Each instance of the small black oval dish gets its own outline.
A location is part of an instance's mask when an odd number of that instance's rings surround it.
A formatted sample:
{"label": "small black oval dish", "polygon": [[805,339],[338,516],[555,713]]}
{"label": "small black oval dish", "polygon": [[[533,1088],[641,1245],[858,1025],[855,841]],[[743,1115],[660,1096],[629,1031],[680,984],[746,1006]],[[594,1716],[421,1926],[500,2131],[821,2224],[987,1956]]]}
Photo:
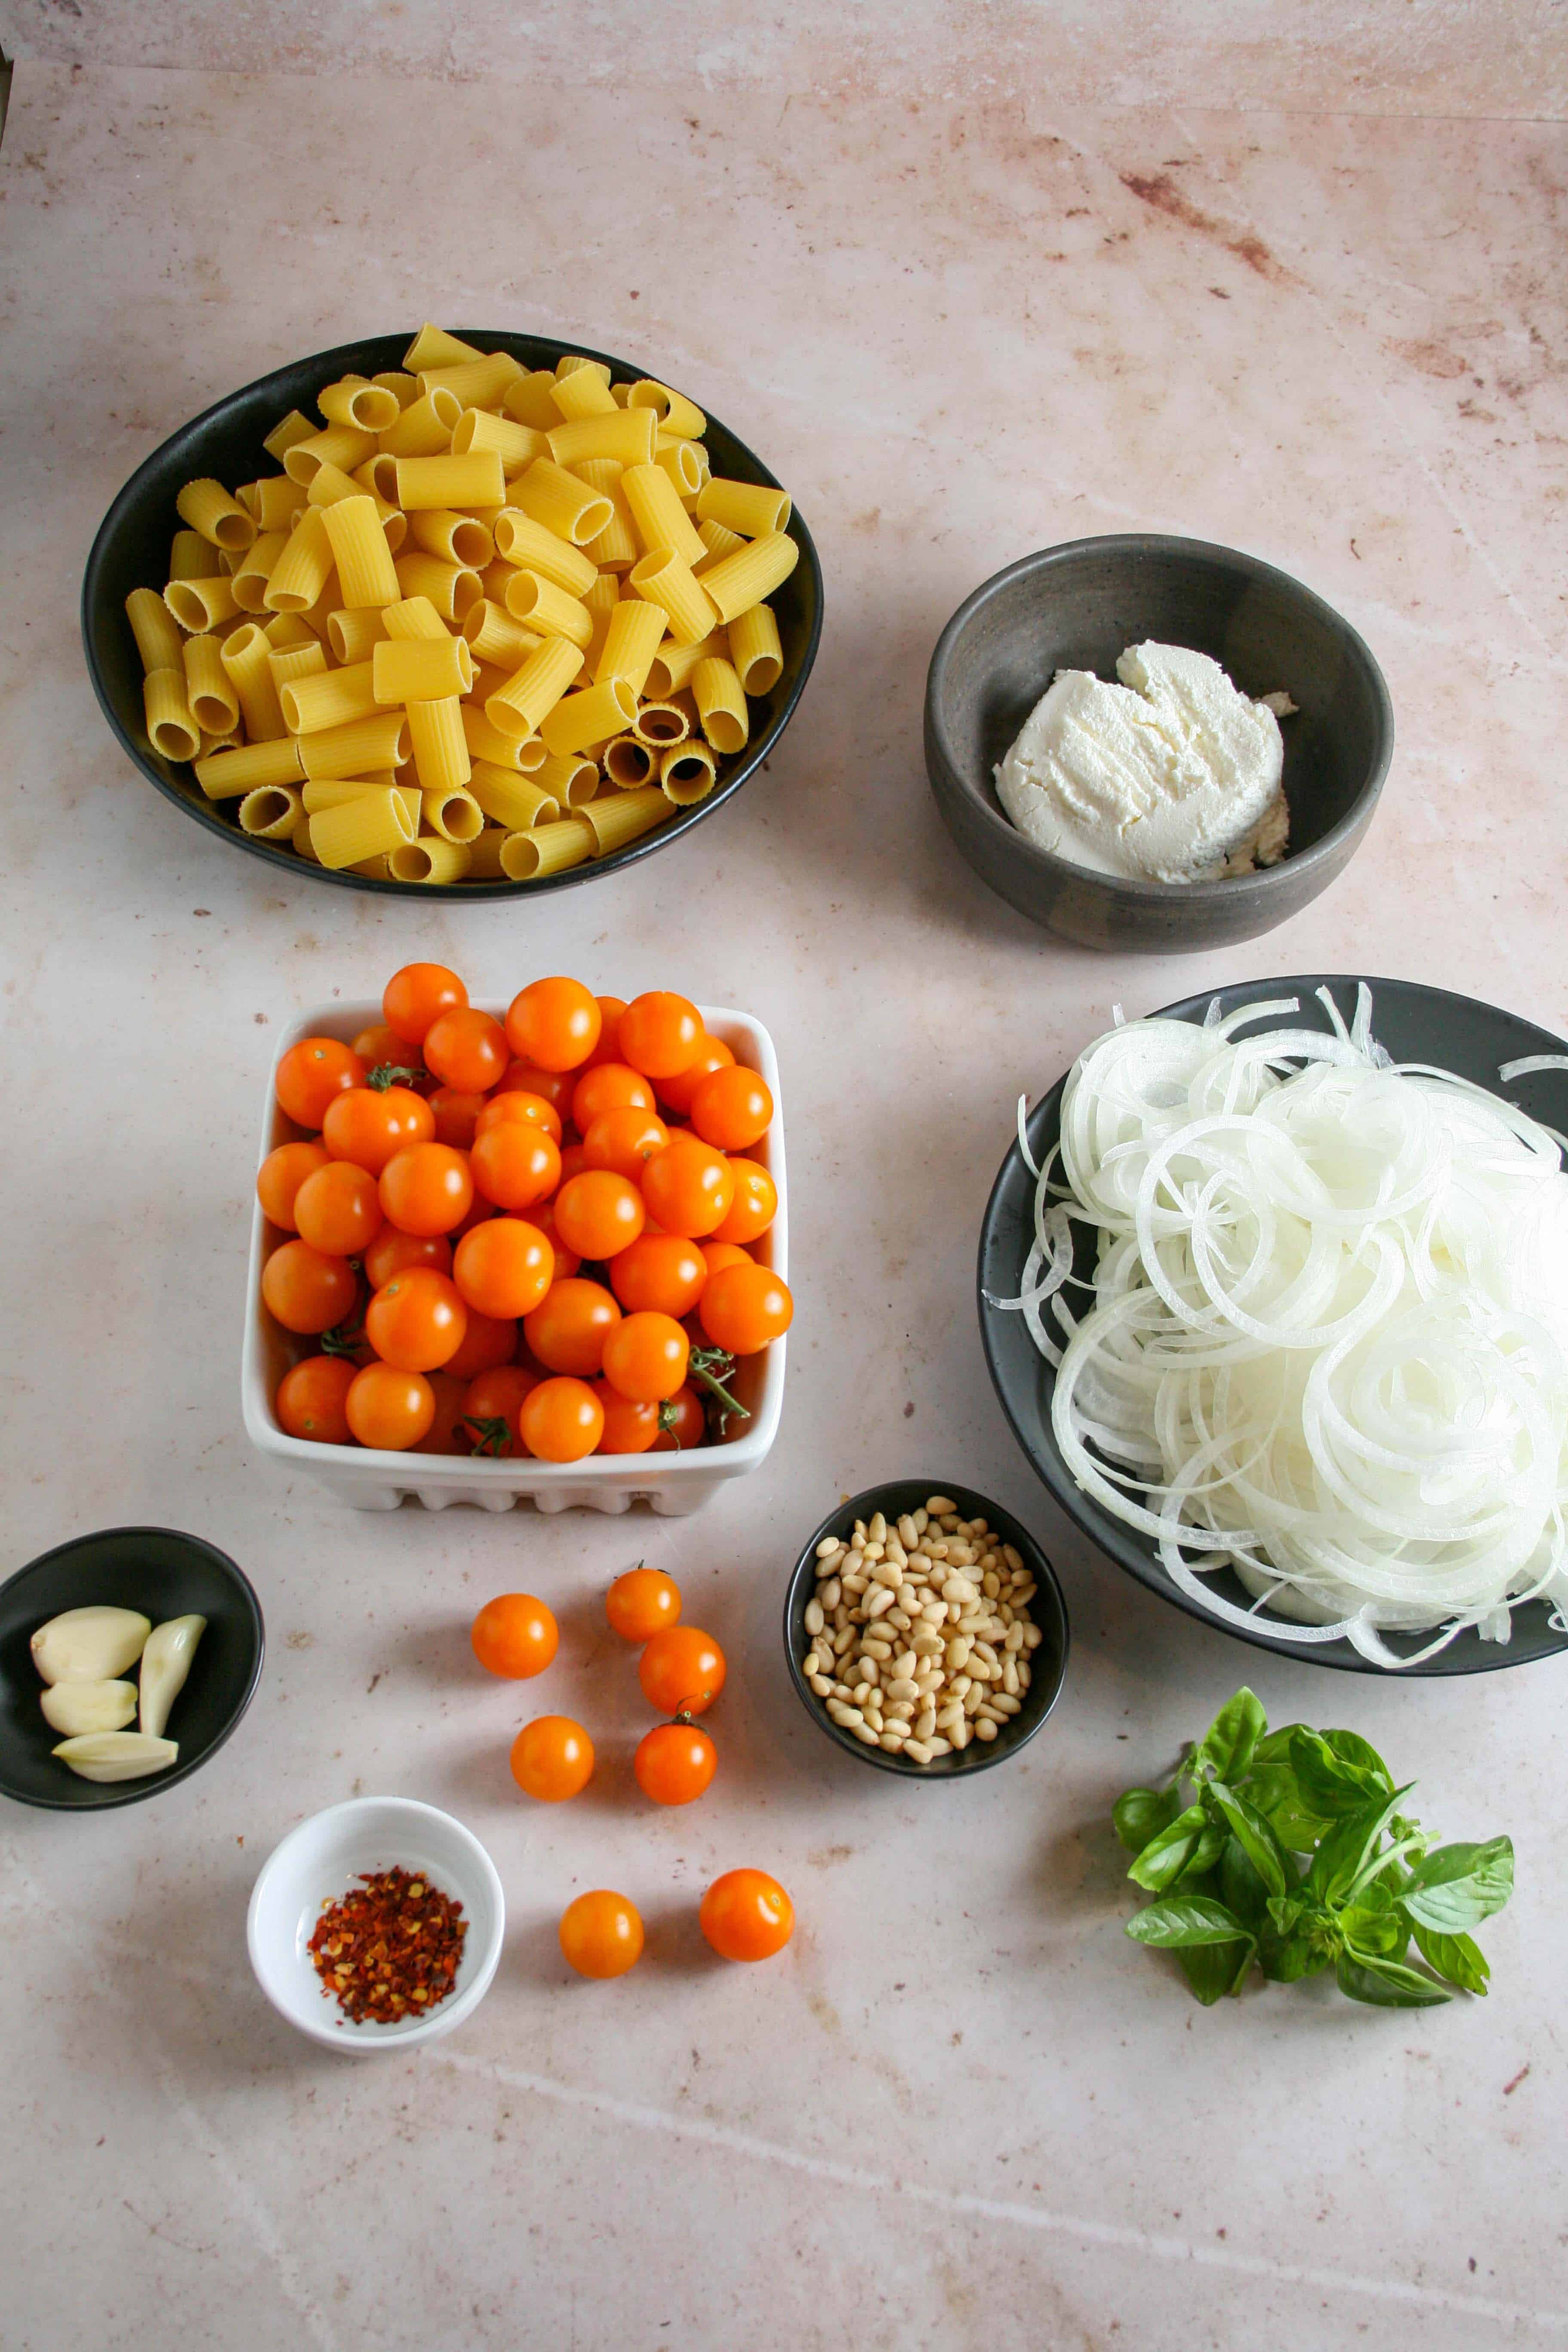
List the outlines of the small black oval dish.
{"label": "small black oval dish", "polygon": [[[1035,1537],[1013,1516],[984,1496],[955,1482],[928,1479],[889,1482],[864,1491],[830,1511],[807,1540],[791,1573],[784,1601],[784,1636],[788,1673],[804,1706],[821,1731],[855,1759],[913,1781],[941,1781],[971,1777],[1015,1756],[1039,1730],[1053,1709],[1063,1685],[1070,1642],[1067,1607],[1052,1566]],[[867,1745],[830,1717],[805,1679],[801,1662],[812,1645],[805,1625],[805,1608],[816,1591],[817,1546],[829,1536],[848,1539],[857,1519],[868,1521],[879,1510],[891,1524],[901,1515],[921,1509],[933,1494],[949,1497],[965,1519],[984,1518],[989,1529],[1018,1550],[1037,1587],[1029,1612],[1044,1638],[1030,1658],[1032,1679],[1016,1715],[994,1740],[920,1764],[877,1746]]]}
{"label": "small black oval dish", "polygon": [[[98,1531],[71,1540],[36,1559],[0,1587],[0,1792],[20,1802],[61,1811],[102,1810],[142,1801],[186,1779],[208,1761],[237,1726],[256,1689],[263,1661],[265,1635],[261,1609],[249,1581],[233,1560],[199,1537],[164,1528],[130,1527]],[[44,1685],[32,1659],[29,1639],[39,1626],[64,1611],[101,1604],[136,1609],[154,1622],[197,1612],[208,1621],[168,1723],[168,1737],[178,1743],[179,1758],[167,1770],[133,1780],[103,1785],[80,1778],[51,1753],[60,1738],[45,1720],[39,1703]]]}

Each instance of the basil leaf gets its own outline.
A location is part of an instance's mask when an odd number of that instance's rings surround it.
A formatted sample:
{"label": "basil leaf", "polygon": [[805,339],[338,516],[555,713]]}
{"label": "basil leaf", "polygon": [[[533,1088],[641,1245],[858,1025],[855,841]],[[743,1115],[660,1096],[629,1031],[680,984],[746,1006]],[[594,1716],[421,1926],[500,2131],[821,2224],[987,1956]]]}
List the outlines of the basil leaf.
{"label": "basil leaf", "polygon": [[1371,1862],[1386,1826],[1415,1783],[1410,1783],[1385,1798],[1375,1798],[1323,1839],[1308,1874],[1310,1890],[1331,1905],[1342,1901],[1362,1871]]}
{"label": "basil leaf", "polygon": [[1247,1798],[1268,1820],[1285,1848],[1300,1853],[1310,1853],[1332,1822],[1303,1796],[1293,1767],[1287,1761],[1258,1762],[1257,1758],[1245,1783]]}
{"label": "basil leaf", "polygon": [[1149,1905],[1126,1924],[1125,1933],[1134,1940],[1159,1948],[1177,1948],[1252,1941],[1239,1919],[1223,1904],[1205,1896],[1183,1895]]}
{"label": "basil leaf", "polygon": [[1220,1780],[1209,1782],[1205,1792],[1206,1800],[1221,1812],[1269,1895],[1282,1895],[1295,1886],[1295,1874],[1270,1823],[1251,1805]]}
{"label": "basil leaf", "polygon": [[1252,1948],[1247,1944],[1229,1943],[1207,1947],[1177,1948],[1173,1955],[1196,1998],[1205,2006],[1214,2006],[1220,1999],[1237,1990],[1252,1958]]}
{"label": "basil leaf", "polygon": [[1355,1766],[1370,1775],[1386,1790],[1392,1790],[1394,1785],[1392,1775],[1378,1752],[1358,1734],[1345,1730],[1327,1729],[1319,1735],[1331,1750],[1345,1762]]}
{"label": "basil leaf", "polygon": [[1327,1820],[1339,1821],[1364,1809],[1369,1801],[1388,1794],[1390,1785],[1382,1772],[1371,1772],[1337,1754],[1323,1736],[1303,1727],[1297,1730],[1290,1754],[1304,1801]]}
{"label": "basil leaf", "polygon": [[1249,1769],[1258,1740],[1268,1728],[1264,1707],[1248,1687],[1239,1688],[1216,1715],[1191,1759],[1188,1772],[1195,1779],[1216,1779],[1228,1782],[1241,1780]]}
{"label": "basil leaf", "polygon": [[1331,1956],[1328,1945],[1299,1926],[1284,1936],[1266,1934],[1259,1939],[1258,1958],[1265,1976],[1274,1981],[1293,1982],[1327,1968]]}
{"label": "basil leaf", "polygon": [[1481,1844],[1460,1843],[1435,1849],[1414,1866],[1399,1897],[1411,1920],[1442,1935],[1458,1934],[1494,1915],[1505,1906],[1512,1893],[1514,1859],[1511,1841],[1504,1835]]}
{"label": "basil leaf", "polygon": [[1253,1934],[1258,1933],[1268,1921],[1272,1903],[1282,1898],[1272,1897],[1238,1838],[1227,1835],[1217,1863],[1217,1878],[1221,1898]]}
{"label": "basil leaf", "polygon": [[1289,1760],[1291,1744],[1297,1731],[1307,1727],[1300,1725],[1287,1725],[1259,1738],[1255,1750],[1254,1765],[1285,1763]]}
{"label": "basil leaf", "polygon": [[[1347,1943],[1355,1947],[1358,1953],[1390,1959],[1403,1959],[1411,1937],[1409,1925],[1388,1902],[1378,1904],[1363,1900],[1347,1906],[1339,1915],[1339,1925]],[[1365,1891],[1367,1897],[1382,1892],[1375,1885]]]}
{"label": "basil leaf", "polygon": [[1433,1969],[1447,1980],[1476,1995],[1485,1997],[1489,1989],[1489,1967],[1479,1947],[1468,1935],[1442,1936],[1413,1921],[1413,1932],[1418,1949]]}
{"label": "basil leaf", "polygon": [[1163,1894],[1192,1862],[1209,1822],[1202,1805],[1194,1804],[1184,1809],[1164,1829],[1157,1832],[1140,1852],[1127,1874],[1133,1882],[1154,1895]]}
{"label": "basil leaf", "polygon": [[1160,1791],[1143,1788],[1133,1788],[1125,1791],[1118,1800],[1113,1810],[1113,1827],[1123,1846],[1135,1854],[1140,1854],[1158,1833],[1171,1825],[1183,1810],[1182,1798],[1174,1788]]}
{"label": "basil leaf", "polygon": [[1440,2005],[1451,1999],[1451,1994],[1427,1976],[1395,1960],[1366,1957],[1345,1950],[1340,1954],[1335,1969],[1340,1990],[1352,1999],[1373,2005],[1393,2008],[1415,2008]]}

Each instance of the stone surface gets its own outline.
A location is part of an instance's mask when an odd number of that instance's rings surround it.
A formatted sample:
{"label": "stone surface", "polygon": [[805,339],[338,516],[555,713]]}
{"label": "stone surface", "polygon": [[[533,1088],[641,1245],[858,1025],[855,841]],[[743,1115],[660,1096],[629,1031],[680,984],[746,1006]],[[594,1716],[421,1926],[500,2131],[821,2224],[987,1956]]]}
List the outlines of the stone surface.
{"label": "stone surface", "polygon": [[[639,83],[593,16],[577,75],[492,85],[416,10],[327,44],[291,11],[10,9],[20,63],[0,163],[0,692],[5,722],[5,1566],[94,1525],[154,1520],[200,1529],[247,1567],[268,1614],[268,1672],[241,1734],[189,1785],[114,1817],[0,1821],[10,2134],[0,2184],[10,2345],[444,2347],[802,2342],[950,2347],[1473,2347],[1558,2343],[1568,2321],[1561,2206],[1562,1671],[1405,1687],[1276,1663],[1191,1623],[1098,1563],[1037,1490],[991,1400],[973,1320],[973,1245],[1020,1089],[1041,1090],[1109,1016],[1251,974],[1334,968],[1436,980],[1565,1029],[1563,221],[1568,133],[1542,122],[1353,119],[1364,110],[1551,111],[1554,10],[1351,12],[1382,65],[1293,35],[1300,76],[1220,35],[1163,111],[1114,107],[1160,77],[1119,51],[1090,104],[1041,55],[1024,98],[952,93],[992,13],[967,13],[938,72],[934,11],[878,76],[848,71],[859,28],[893,12],[853,9],[818,76],[786,27]],[[535,908],[378,903],[270,871],[202,837],[120,757],[82,674],[74,600],[92,529],[121,480],[183,418],[286,356],[426,317],[564,333],[641,359],[729,420],[796,491],[826,563],[829,625],[810,693],[771,771],[679,850]],[[239,1429],[237,1374],[250,1184],[274,1025],[299,1003],[372,993],[413,953],[455,962],[482,995],[563,969],[624,993],[660,982],[761,1015],[783,1059],[798,1308],[783,1435],[766,1469],[691,1521],[349,1514],[256,1461]],[[1116,963],[1053,944],[953,865],[921,771],[922,672],[942,621],[975,583],[1031,547],[1132,526],[1244,544],[1306,578],[1363,630],[1389,677],[1400,740],[1378,820],[1341,884],[1289,926],[1233,956]],[[1515,1833],[1521,1889],[1488,1937],[1498,1988],[1486,2004],[1388,2017],[1279,1990],[1209,2014],[1120,1932],[1129,1906],[1105,1817],[1120,1785],[1158,1771],[1244,1675],[1275,1717],[1352,1722],[1389,1751],[1448,1834]],[[1058,1715],[1026,1757],[964,1790],[908,1789],[842,1760],[799,1712],[779,1656],[781,1582],[800,1538],[842,1490],[921,1472],[968,1481],[1027,1516],[1061,1564],[1077,1643]],[[294,1821],[357,1790],[412,1792],[460,1813],[494,1853],[511,1909],[503,1971],[476,2019],[426,2055],[351,2066],[303,2044],[261,2003],[244,1958],[244,1906],[260,1860]],[[603,1587],[646,1551],[730,1653],[715,1789],[692,1811],[650,1818],[628,1773],[643,1715],[629,1656],[602,1630]],[[711,1962],[694,1925],[701,1886],[741,1862],[775,1870],[801,1921],[787,1956],[757,1971]],[[543,1685],[513,1691],[473,1669],[465,1628],[480,1600],[521,1586],[558,1609],[563,1652]],[[605,1760],[586,1795],[557,1812],[516,1799],[505,1751],[519,1720],[548,1707],[581,1715]],[[563,1904],[596,1884],[632,1895],[650,1923],[648,1958],[619,1985],[569,1980],[553,1942]],[[274,75],[132,69],[125,58],[250,65],[275,37]],[[345,78],[345,51],[396,71]]]}

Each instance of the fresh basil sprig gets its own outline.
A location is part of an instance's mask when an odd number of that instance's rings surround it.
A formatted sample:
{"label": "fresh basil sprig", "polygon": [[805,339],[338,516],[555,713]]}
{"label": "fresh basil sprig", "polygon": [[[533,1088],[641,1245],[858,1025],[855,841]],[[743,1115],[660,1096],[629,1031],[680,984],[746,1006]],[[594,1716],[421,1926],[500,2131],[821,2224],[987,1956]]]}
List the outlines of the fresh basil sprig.
{"label": "fresh basil sprig", "polygon": [[1382,1757],[1358,1734],[1292,1725],[1270,1734],[1260,1701],[1245,1686],[1231,1698],[1161,1788],[1131,1788],[1117,1801],[1112,1818],[1119,1840],[1134,1857],[1128,1876],[1154,1899],[1126,1926],[1127,1936],[1149,1947],[1173,1951],[1196,1997],[1206,2005],[1240,1991],[1256,1964],[1266,1979],[1287,1983],[1331,1969],[1347,1997],[1378,2007],[1426,2007],[1449,2000],[1453,1988],[1484,1996],[1490,1970],[1468,1931],[1502,1909],[1513,1889],[1513,1846],[1507,1836],[1436,1847],[1404,1808],[1415,1783],[1396,1786]]}

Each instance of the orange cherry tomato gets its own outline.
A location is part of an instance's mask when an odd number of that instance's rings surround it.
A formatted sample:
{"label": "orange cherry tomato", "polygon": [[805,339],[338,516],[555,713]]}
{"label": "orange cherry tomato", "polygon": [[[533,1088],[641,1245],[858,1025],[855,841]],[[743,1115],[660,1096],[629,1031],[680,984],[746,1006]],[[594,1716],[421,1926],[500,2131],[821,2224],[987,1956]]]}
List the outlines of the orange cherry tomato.
{"label": "orange cherry tomato", "polygon": [[568,1278],[577,1273],[582,1262],[580,1254],[569,1250],[556,1230],[552,1202],[536,1204],[530,1220],[550,1243],[553,1253],[555,1278]]}
{"label": "orange cherry tomato", "polygon": [[434,1120],[434,1139],[457,1149],[469,1149],[474,1139],[479,1118],[489,1098],[483,1092],[464,1092],[444,1086],[435,1089],[427,1098]]}
{"label": "orange cherry tomato", "polygon": [[449,1147],[431,1141],[419,1143],[396,1152],[381,1171],[380,1200],[385,1217],[401,1231],[422,1236],[448,1233],[464,1219],[473,1202],[473,1183],[467,1158]]}
{"label": "orange cherry tomato", "polygon": [[738,1244],[715,1238],[703,1241],[700,1245],[705,1266],[705,1280],[709,1280],[723,1267],[742,1263],[755,1263],[747,1250]]}
{"label": "orange cherry tomato", "polygon": [[561,1156],[562,1167],[561,1186],[569,1181],[574,1177],[584,1172],[586,1165],[583,1144],[579,1140],[564,1144]]}
{"label": "orange cherry tomato", "polygon": [[636,1183],[639,1181],[648,1160],[669,1144],[668,1131],[657,1114],[623,1107],[599,1115],[583,1136],[584,1160],[586,1168],[612,1170]]}
{"label": "orange cherry tomato", "polygon": [[[454,1251],[461,1239],[475,1227],[496,1218],[500,1213],[495,1206],[476,1191],[473,1194],[468,1209],[455,1225],[450,1228],[448,1237]],[[461,1156],[467,1165],[467,1154]],[[469,1172],[471,1182],[471,1167]]]}
{"label": "orange cherry tomato", "polygon": [[540,1382],[536,1374],[514,1363],[505,1363],[483,1371],[468,1384],[460,1402],[459,1417],[465,1452],[498,1456],[521,1454],[524,1451],[519,1433],[518,1417],[524,1399]]}
{"label": "orange cherry tomato", "polygon": [[612,1631],[628,1643],[642,1645],[658,1633],[677,1623],[681,1614],[681,1596],[674,1580],[663,1572],[640,1565],[614,1580],[606,1597],[606,1616]]}
{"label": "orange cherry tomato", "polygon": [[415,1266],[427,1266],[443,1275],[452,1271],[452,1248],[446,1235],[419,1236],[402,1233],[393,1226],[384,1225],[364,1253],[363,1260],[365,1276],[374,1291],[380,1288],[397,1273]]}
{"label": "orange cherry tomato", "polygon": [[368,1171],[347,1161],[330,1161],[305,1179],[294,1199],[295,1224],[301,1239],[325,1254],[345,1256],[361,1255],[381,1231],[384,1223],[375,1180]]}
{"label": "orange cherry tomato", "polygon": [[428,1432],[435,1418],[436,1400],[430,1382],[421,1374],[378,1361],[358,1370],[346,1396],[345,1412],[352,1432],[362,1446],[380,1450],[404,1451],[413,1446]]}
{"label": "orange cherry tomato", "polygon": [[597,1001],[583,984],[568,978],[553,977],[538,981],[522,989],[510,1004],[506,1017],[506,1037],[513,1054],[545,1069],[563,1072],[579,1067],[600,1043],[603,1018]]}
{"label": "orange cherry tomato", "polygon": [[579,1277],[554,1281],[541,1304],[523,1318],[523,1336],[533,1357],[550,1370],[586,1379],[601,1371],[605,1339],[621,1318],[620,1306],[603,1286]]}
{"label": "orange cherry tomato", "polygon": [[686,1068],[696,1056],[705,1032],[700,1015],[689,999],[669,991],[652,991],[634,998],[617,1025],[617,1044],[623,1061],[649,1077],[670,1076]]}
{"label": "orange cherry tomato", "polygon": [[289,1331],[314,1336],[343,1321],[353,1310],[359,1294],[358,1277],[342,1255],[322,1254],[300,1238],[281,1244],[265,1262],[261,1284],[263,1302],[279,1324]]}
{"label": "orange cherry tomato", "polygon": [[458,1427],[467,1382],[452,1374],[448,1366],[424,1376],[433,1394],[434,1411],[430,1426],[409,1450],[424,1454],[447,1457],[469,1456],[472,1448],[467,1433]]}
{"label": "orange cherry tomato", "polygon": [[360,1087],[339,1095],[328,1108],[322,1125],[322,1141],[332,1158],[351,1162],[378,1177],[396,1152],[434,1138],[437,1120],[429,1102],[408,1087],[395,1085],[383,1090]]}
{"label": "orange cherry tomato", "polygon": [[561,1152],[544,1128],[529,1120],[496,1124],[476,1138],[470,1159],[473,1183],[481,1196],[506,1211],[522,1211],[553,1192],[560,1180]]}
{"label": "orange cherry tomato", "polygon": [[302,1360],[285,1374],[277,1391],[275,1405],[279,1424],[292,1437],[316,1443],[344,1444],[351,1441],[352,1433],[344,1408],[348,1391],[355,1376],[355,1367],[344,1359],[323,1354]]}
{"label": "orange cherry tomato", "polygon": [[508,1066],[509,1055],[505,1034],[498,1021],[478,1008],[468,1006],[444,1011],[430,1027],[422,1043],[426,1068],[445,1085],[465,1093],[484,1094],[499,1081]]}
{"label": "orange cherry tomato", "polygon": [[537,1458],[551,1461],[574,1461],[584,1458],[596,1448],[604,1429],[604,1412],[593,1389],[578,1378],[552,1378],[539,1383],[522,1402],[518,1418],[519,1432],[529,1453]]}
{"label": "orange cherry tomato", "polygon": [[777,1192],[769,1172],[759,1163],[742,1157],[731,1157],[729,1163],[734,1188],[731,1209],[714,1233],[715,1240],[744,1245],[756,1240],[772,1225],[777,1211]]}
{"label": "orange cherry tomato", "polygon": [[491,1318],[468,1307],[466,1299],[467,1328],[461,1343],[447,1362],[447,1369],[454,1377],[468,1381],[498,1368],[510,1365],[515,1358],[519,1333],[515,1318]]}
{"label": "orange cherry tomato", "polygon": [[575,1796],[586,1784],[594,1770],[595,1754],[593,1743],[584,1727],[563,1716],[543,1716],[522,1727],[510,1750],[510,1767],[514,1780],[524,1792],[541,1801],[561,1801]]}
{"label": "orange cherry tomato", "polygon": [[666,1234],[650,1234],[646,1232],[635,1242],[616,1255],[607,1265],[611,1286],[624,1308],[630,1312],[650,1309],[679,1318],[689,1313],[697,1305],[709,1275],[701,1250],[688,1237]]}
{"label": "orange cherry tomato", "polygon": [[646,1219],[645,1204],[636,1184],[630,1179],[607,1169],[585,1169],[563,1183],[554,1202],[555,1227],[564,1242],[584,1259],[607,1260],[638,1238]]}
{"label": "orange cherry tomato", "polygon": [[793,1318],[793,1301],[787,1286],[767,1268],[753,1263],[722,1268],[710,1277],[697,1311],[703,1329],[713,1344],[739,1357],[757,1353],[787,1330]]}
{"label": "orange cherry tomato", "polygon": [[545,1097],[521,1089],[509,1089],[486,1098],[476,1121],[476,1133],[483,1133],[495,1125],[510,1123],[531,1123],[542,1128],[559,1148],[563,1139],[562,1118],[554,1105]]}
{"label": "orange cherry tomato", "polygon": [[574,1899],[562,1917],[558,1932],[563,1955],[578,1975],[595,1980],[614,1979],[629,1970],[642,1955],[645,1940],[643,1923],[636,1906],[626,1898],[612,1890],[592,1890]]}
{"label": "orange cherry tomato", "polygon": [[677,1073],[660,1078],[658,1087],[658,1100],[671,1112],[689,1118],[697,1088],[715,1071],[734,1066],[733,1051],[721,1041],[705,1033],[691,1062]]}
{"label": "orange cherry tomato", "polygon": [[603,1355],[604,1379],[621,1394],[633,1402],[657,1404],[673,1396],[686,1381],[689,1350],[688,1337],[680,1323],[663,1312],[643,1310],[627,1316],[606,1334]]}
{"label": "orange cherry tomato", "polygon": [[683,1806],[701,1795],[713,1780],[718,1755],[710,1736],[695,1726],[669,1722],[651,1729],[640,1742],[634,1758],[634,1772],[640,1788],[655,1802],[668,1806]]}
{"label": "orange cherry tomato", "polygon": [[383,1024],[365,1028],[353,1040],[353,1049],[371,1074],[382,1069],[401,1071],[414,1077],[424,1076],[424,1066],[418,1047],[403,1039],[390,1027]]}
{"label": "orange cherry tomato", "polygon": [[531,1314],[545,1298],[555,1277],[554,1254],[546,1234],[533,1222],[502,1216],[487,1220],[461,1236],[453,1261],[453,1277],[466,1302],[481,1316],[511,1319]]}
{"label": "orange cherry tomato", "polygon": [[616,1034],[619,1020],[627,1008],[626,1001],[614,996],[597,996],[595,1000],[601,1015],[601,1028],[598,1042],[579,1068],[584,1070],[618,1058]]}
{"label": "orange cherry tomato", "polygon": [[742,1151],[761,1139],[772,1123],[774,1105],[770,1089],[756,1072],[737,1066],[713,1071],[704,1078],[694,1092],[690,1108],[691,1126],[702,1139],[729,1152]]}
{"label": "orange cherry tomato", "polygon": [[363,1065],[348,1045],[333,1038],[311,1037],[301,1040],[285,1053],[279,1063],[275,1083],[277,1099],[287,1115],[300,1126],[316,1131],[321,1129],[328,1105],[336,1095],[351,1087],[363,1087],[366,1074]]}
{"label": "orange cherry tomato", "polygon": [[435,1022],[447,1012],[468,1006],[468,992],[462,981],[450,970],[434,963],[413,963],[401,968],[387,983],[382,1002],[384,1023],[396,1036],[413,1045],[420,1045]]}
{"label": "orange cherry tomato", "polygon": [[499,1097],[516,1091],[525,1091],[536,1095],[550,1103],[563,1120],[570,1110],[576,1074],[571,1071],[560,1072],[548,1071],[534,1063],[520,1058],[511,1061],[494,1092]]}
{"label": "orange cherry tomato", "polygon": [[495,1676],[510,1679],[530,1679],[548,1667],[556,1655],[559,1637],[556,1618],[544,1602],[526,1593],[508,1593],[489,1601],[478,1612],[471,1628],[471,1645],[479,1664]]}
{"label": "orange cherry tomato", "polygon": [[415,1267],[396,1275],[373,1296],[365,1314],[365,1337],[382,1360],[405,1371],[426,1371],[447,1364],[460,1347],[467,1328],[467,1308],[450,1278],[429,1268]]}
{"label": "orange cherry tomato", "polygon": [[727,1675],[723,1652],[711,1636],[697,1628],[679,1622],[655,1633],[645,1645],[638,1667],[639,1681],[644,1696],[660,1715],[704,1714],[721,1690]]}
{"label": "orange cherry tomato", "polygon": [[734,1183],[725,1156],[692,1135],[675,1136],[668,1149],[648,1162],[642,1178],[643,1197],[649,1213],[665,1231],[696,1239],[713,1233],[727,1218],[733,1201]]}
{"label": "orange cherry tomato", "polygon": [[659,1433],[654,1444],[653,1451],[687,1451],[704,1444],[707,1434],[707,1417],[702,1402],[696,1391],[688,1384],[678,1391],[676,1396],[658,1406]]}
{"label": "orange cherry tomato", "polygon": [[747,1868],[726,1872],[709,1887],[700,1907],[700,1925],[707,1942],[723,1958],[749,1963],[773,1957],[784,1948],[793,1934],[795,1916],[791,1899],[781,1885],[767,1873]]}
{"label": "orange cherry tomato", "polygon": [[590,1384],[604,1413],[604,1424],[596,1453],[603,1455],[641,1454],[651,1450],[658,1433],[658,1408],[657,1404],[636,1402],[623,1396],[601,1377]]}
{"label": "orange cherry tomato", "polygon": [[268,1155],[257,1175],[257,1195],[267,1219],[285,1232],[295,1232],[294,1202],[303,1183],[312,1174],[329,1163],[329,1154],[320,1142],[296,1141],[279,1146]]}
{"label": "orange cherry tomato", "polygon": [[654,1089],[644,1076],[623,1063],[611,1061],[595,1065],[578,1078],[571,1095],[571,1117],[580,1135],[586,1133],[596,1118],[614,1109],[631,1108],[651,1113],[655,1110]]}

